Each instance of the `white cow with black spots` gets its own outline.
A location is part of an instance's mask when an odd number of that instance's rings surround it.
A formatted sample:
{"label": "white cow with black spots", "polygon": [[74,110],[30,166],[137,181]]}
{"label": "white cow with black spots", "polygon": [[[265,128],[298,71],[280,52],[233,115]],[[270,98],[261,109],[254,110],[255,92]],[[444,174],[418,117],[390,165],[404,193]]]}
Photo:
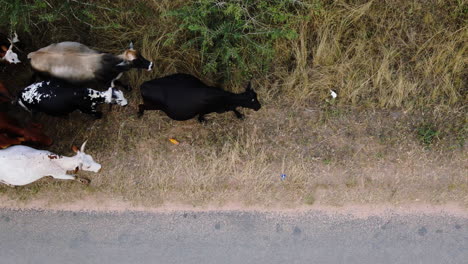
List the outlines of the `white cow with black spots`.
{"label": "white cow with black spots", "polygon": [[112,87],[103,92],[87,88],[77,86],[57,80],[51,80],[35,83],[23,89],[19,94],[18,103],[25,109],[33,114],[41,112],[54,116],[65,116],[74,111],[79,110],[84,113],[92,115],[96,118],[102,118],[102,112],[97,110],[97,106],[104,103],[111,104],[117,104],[125,107],[128,103],[122,91]]}
{"label": "white cow with black spots", "polygon": [[92,157],[84,152],[86,142],[84,142],[79,151],[74,145],[72,148],[77,155],[69,157],[58,155],[48,151],[40,150],[25,146],[13,146],[6,149],[0,150],[0,183],[6,184],[12,186],[19,186],[26,185],[47,176],[51,176],[56,179],[71,180],[77,180],[88,185],[89,180],[83,178],[79,178],[73,174],[80,170],[97,172],[101,169],[101,165],[95,162]]}

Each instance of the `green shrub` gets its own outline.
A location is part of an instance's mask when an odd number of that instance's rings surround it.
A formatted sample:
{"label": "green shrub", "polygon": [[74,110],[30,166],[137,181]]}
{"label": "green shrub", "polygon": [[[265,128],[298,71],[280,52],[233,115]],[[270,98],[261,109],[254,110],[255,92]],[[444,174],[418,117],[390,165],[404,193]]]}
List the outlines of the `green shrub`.
{"label": "green shrub", "polygon": [[92,11],[98,8],[105,8],[86,1],[66,0],[50,0],[46,1],[40,0],[0,0],[0,22],[3,28],[13,31],[31,32],[34,30],[43,31],[50,27],[60,27],[67,26],[75,28],[81,25],[85,25],[92,28],[93,24],[98,22]]}
{"label": "green shrub", "polygon": [[268,69],[275,54],[274,47],[275,41],[282,39],[297,39],[298,33],[295,29],[296,25],[307,18],[306,12],[311,6],[300,1],[274,0],[267,1],[247,0],[229,0],[225,1],[211,0],[197,0],[165,14],[179,19],[181,23],[177,32],[172,33],[169,43],[180,42],[174,38],[182,38],[183,48],[194,48],[200,50],[204,73],[216,73],[228,79],[232,79],[232,74],[238,73],[242,76],[250,75],[254,72],[264,72]]}

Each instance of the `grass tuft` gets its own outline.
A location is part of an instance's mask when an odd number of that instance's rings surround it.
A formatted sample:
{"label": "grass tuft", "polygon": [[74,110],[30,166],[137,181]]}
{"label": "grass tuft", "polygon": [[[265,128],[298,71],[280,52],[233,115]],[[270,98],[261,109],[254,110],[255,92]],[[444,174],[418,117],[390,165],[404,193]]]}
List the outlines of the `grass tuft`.
{"label": "grass tuft", "polygon": [[434,140],[439,139],[440,131],[438,131],[430,124],[424,124],[418,128],[418,136],[421,142],[426,145],[430,145],[432,144]]}

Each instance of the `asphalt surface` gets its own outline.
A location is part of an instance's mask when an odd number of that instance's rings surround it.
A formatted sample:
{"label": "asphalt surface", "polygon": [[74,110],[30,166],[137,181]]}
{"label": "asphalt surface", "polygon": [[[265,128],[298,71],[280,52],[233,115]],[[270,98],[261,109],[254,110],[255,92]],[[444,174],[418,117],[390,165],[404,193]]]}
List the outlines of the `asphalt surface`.
{"label": "asphalt surface", "polygon": [[0,263],[100,263],[263,263],[448,263],[468,263],[468,219],[442,215],[403,215],[391,214],[381,218],[376,216],[359,220],[349,215],[333,215],[317,212],[290,214],[231,211],[219,212],[181,212],[159,213],[126,212],[116,213],[21,210],[0,209]]}

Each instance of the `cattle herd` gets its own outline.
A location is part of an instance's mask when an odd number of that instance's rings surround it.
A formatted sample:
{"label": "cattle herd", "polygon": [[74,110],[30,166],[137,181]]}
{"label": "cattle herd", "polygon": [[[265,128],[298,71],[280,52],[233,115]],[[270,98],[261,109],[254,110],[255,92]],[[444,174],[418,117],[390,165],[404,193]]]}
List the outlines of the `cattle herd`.
{"label": "cattle herd", "polygon": [[[15,98],[1,81],[0,84],[0,183],[12,186],[26,185],[45,176],[51,176],[57,179],[77,180],[86,184],[90,181],[75,174],[80,170],[98,172],[102,166],[95,162],[92,157],[84,152],[86,145],[85,141],[79,149],[73,145],[72,149],[77,155],[70,157],[63,156],[44,150],[39,150],[29,146],[46,147],[52,145],[52,139],[43,133],[42,126],[33,122],[23,125],[7,113],[9,107],[19,107],[31,113],[33,120],[36,114],[41,113],[53,116],[65,116],[76,110],[98,119],[102,117],[102,112],[98,111],[98,106],[105,103],[126,106],[128,102],[119,87],[129,90],[132,88],[118,81],[123,73],[131,69],[144,69],[151,71],[154,64],[146,59],[135,50],[132,43],[122,54],[118,55],[97,51],[77,42],[62,42],[53,44],[30,53],[27,57],[34,73],[29,86],[22,89]],[[249,82],[244,93],[237,94],[225,91],[217,87],[208,86],[192,75],[179,73],[144,82],[139,89],[144,103],[139,105],[137,114],[140,118],[146,110],[161,110],[172,119],[181,121],[191,119],[198,116],[198,122],[206,122],[205,115],[214,112],[220,113],[231,111],[241,120],[244,116],[236,109],[240,106],[258,111],[261,106]],[[0,63],[8,64],[21,63],[13,49],[19,40],[16,33],[10,38],[0,33]],[[87,88],[91,84],[103,87],[103,91]]]}

